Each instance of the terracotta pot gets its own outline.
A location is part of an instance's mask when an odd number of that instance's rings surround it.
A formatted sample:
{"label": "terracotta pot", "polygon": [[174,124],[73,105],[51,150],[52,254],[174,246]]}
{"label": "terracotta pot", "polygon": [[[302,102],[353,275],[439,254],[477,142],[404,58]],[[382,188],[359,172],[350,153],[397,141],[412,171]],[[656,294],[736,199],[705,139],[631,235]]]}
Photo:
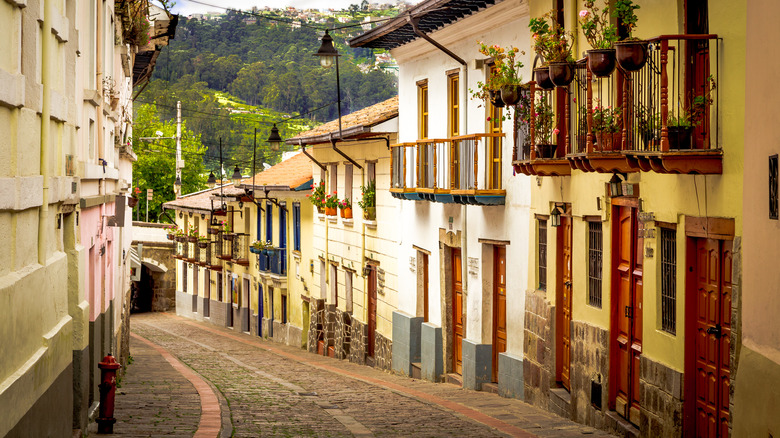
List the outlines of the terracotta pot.
{"label": "terracotta pot", "polygon": [[534,76],[537,84],[541,89],[546,90],[552,90],[556,85],[550,80],[549,71],[549,67],[542,67],[534,69]]}
{"label": "terracotta pot", "polygon": [[501,88],[500,90],[501,100],[507,105],[513,105],[517,104],[520,100],[521,96],[521,87],[518,85],[509,85]]}
{"label": "terracotta pot", "polygon": [[553,144],[536,144],[537,152],[537,158],[549,159],[554,158],[557,149],[557,145]]}
{"label": "terracotta pot", "polygon": [[363,212],[363,216],[365,220],[375,220],[376,218],[376,207],[366,207]]}
{"label": "terracotta pot", "polygon": [[631,72],[640,70],[645,64],[647,60],[648,50],[648,41],[637,40],[635,41],[620,41],[615,43],[616,55],[617,62],[623,70]]}
{"label": "terracotta pot", "polygon": [[170,233],[167,234],[167,239],[170,240],[174,240],[175,236],[174,234]]}
{"label": "terracotta pot", "polygon": [[494,107],[500,108],[504,107],[504,103],[501,98],[500,93],[500,91],[496,90],[491,90],[489,91],[491,103]]}
{"label": "terracotta pot", "polygon": [[198,242],[198,238],[196,237],[188,236],[187,239],[187,241],[192,243],[196,243]]}
{"label": "terracotta pot", "polygon": [[223,236],[222,236],[224,240],[231,241],[234,239],[234,234],[230,233],[223,233]]}
{"label": "terracotta pot", "polygon": [[138,204],[139,200],[140,199],[134,196],[132,196],[128,198],[128,206],[131,208],[135,207]]}
{"label": "terracotta pot", "polygon": [[567,62],[558,62],[549,64],[549,75],[550,79],[555,86],[562,87],[568,86],[574,78],[574,71],[571,64]]}
{"label": "terracotta pot", "polygon": [[616,66],[616,60],[615,49],[594,49],[594,50],[587,50],[588,66],[591,72],[597,77],[608,77],[614,70]]}
{"label": "terracotta pot", "polygon": [[324,214],[325,210],[324,207],[317,207],[317,210],[319,214]]}
{"label": "terracotta pot", "polygon": [[691,136],[693,129],[692,127],[674,126],[668,126],[668,132],[669,148],[673,150],[687,150],[691,149]]}
{"label": "terracotta pot", "polygon": [[219,234],[219,229],[217,228],[208,228],[207,231],[208,234],[210,234],[214,235]]}
{"label": "terracotta pot", "polygon": [[353,217],[353,215],[352,208],[345,208],[341,210],[341,217],[345,219],[352,219]]}
{"label": "terracotta pot", "polygon": [[199,241],[198,243],[198,247],[202,249],[204,249],[208,247],[208,242],[206,241]]}
{"label": "terracotta pot", "polygon": [[336,216],[336,207],[327,207],[326,205],[325,210],[325,214],[328,216]]}
{"label": "terracotta pot", "polygon": [[598,151],[604,152],[617,151],[621,150],[622,133],[618,132],[617,133],[607,132],[594,132],[595,141],[595,145]]}

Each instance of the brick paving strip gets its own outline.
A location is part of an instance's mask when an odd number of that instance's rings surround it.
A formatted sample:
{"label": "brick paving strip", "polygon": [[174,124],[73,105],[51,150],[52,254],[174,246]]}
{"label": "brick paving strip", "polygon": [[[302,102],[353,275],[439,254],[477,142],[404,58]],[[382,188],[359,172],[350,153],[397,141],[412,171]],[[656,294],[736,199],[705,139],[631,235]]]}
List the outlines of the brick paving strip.
{"label": "brick paving strip", "polygon": [[200,397],[201,407],[201,416],[198,428],[194,435],[195,438],[206,437],[213,437],[218,436],[221,428],[221,415],[219,401],[212,389],[204,380],[188,367],[178,360],[165,349],[135,333],[131,332],[130,336],[147,344],[161,355],[173,368],[190,381],[197,391]]}
{"label": "brick paving strip", "polygon": [[395,392],[438,405],[514,437],[529,438],[538,437],[536,435],[496,418],[487,415],[462,404],[455,402],[424,392],[367,376],[353,373],[343,369],[320,363],[298,355],[292,354],[267,343],[229,333],[171,314],[163,313],[165,316],[230,339],[265,350],[286,358],[320,369],[349,377],[367,383],[385,388]]}

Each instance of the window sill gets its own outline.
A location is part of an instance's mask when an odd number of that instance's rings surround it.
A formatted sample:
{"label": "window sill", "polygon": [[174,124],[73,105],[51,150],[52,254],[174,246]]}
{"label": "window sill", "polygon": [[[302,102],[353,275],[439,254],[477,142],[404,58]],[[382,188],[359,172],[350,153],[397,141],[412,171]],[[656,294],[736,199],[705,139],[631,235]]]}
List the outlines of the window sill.
{"label": "window sill", "polygon": [[331,223],[337,223],[338,221],[338,216],[327,216],[327,220]]}
{"label": "window sill", "polygon": [[323,221],[325,218],[326,217],[324,213],[317,213],[317,216],[320,221]]}
{"label": "window sill", "polygon": [[346,226],[352,227],[354,224],[354,219],[348,219],[344,218],[343,220],[342,218],[342,223],[345,227]]}
{"label": "window sill", "polygon": [[377,221],[375,220],[363,220],[363,224],[367,226],[369,228],[376,229],[377,227]]}

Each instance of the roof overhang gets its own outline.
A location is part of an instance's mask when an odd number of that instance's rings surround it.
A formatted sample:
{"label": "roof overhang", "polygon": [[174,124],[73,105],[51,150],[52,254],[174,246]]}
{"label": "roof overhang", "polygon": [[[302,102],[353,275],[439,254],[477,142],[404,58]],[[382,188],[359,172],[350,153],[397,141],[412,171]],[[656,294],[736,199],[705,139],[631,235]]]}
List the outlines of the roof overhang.
{"label": "roof overhang", "polygon": [[428,34],[485,9],[490,6],[503,2],[505,0],[426,0],[395,18],[371,30],[348,41],[350,47],[357,47],[378,48],[391,50],[414,41],[420,37],[415,33],[409,21],[412,17],[419,19],[419,28],[423,33]]}

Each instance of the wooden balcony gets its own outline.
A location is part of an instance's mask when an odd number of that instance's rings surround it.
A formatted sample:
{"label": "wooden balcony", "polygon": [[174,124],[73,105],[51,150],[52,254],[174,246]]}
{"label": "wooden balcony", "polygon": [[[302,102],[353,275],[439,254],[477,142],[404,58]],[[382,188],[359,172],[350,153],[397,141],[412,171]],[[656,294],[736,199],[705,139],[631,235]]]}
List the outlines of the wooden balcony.
{"label": "wooden balcony", "polygon": [[416,142],[392,145],[392,186],[389,191],[396,198],[408,200],[419,200],[435,202],[481,205],[503,205],[506,193],[502,186],[502,158],[501,153],[503,134],[495,134],[481,133],[442,139],[423,139]]}
{"label": "wooden balcony", "polygon": [[[517,172],[529,175],[567,175],[573,169],[589,172],[610,173],[649,172],[679,174],[721,174],[723,154],[718,133],[719,110],[718,79],[718,56],[719,40],[716,35],[665,35],[650,40],[647,63],[639,71],[628,73],[618,69],[607,78],[595,78],[588,69],[585,60],[578,62],[575,78],[569,88],[542,93],[554,93],[557,125],[561,132],[557,140],[558,153],[554,159],[540,159],[534,147],[524,156],[516,145],[513,164]],[[688,128],[678,127],[680,119],[690,115],[696,101],[708,98],[712,101],[699,106],[700,111]],[[614,125],[603,123],[604,107],[617,109]],[[534,127],[531,122],[530,131],[531,144],[535,144]],[[540,93],[532,83],[532,93]],[[569,167],[568,171],[563,165],[565,161]]]}

